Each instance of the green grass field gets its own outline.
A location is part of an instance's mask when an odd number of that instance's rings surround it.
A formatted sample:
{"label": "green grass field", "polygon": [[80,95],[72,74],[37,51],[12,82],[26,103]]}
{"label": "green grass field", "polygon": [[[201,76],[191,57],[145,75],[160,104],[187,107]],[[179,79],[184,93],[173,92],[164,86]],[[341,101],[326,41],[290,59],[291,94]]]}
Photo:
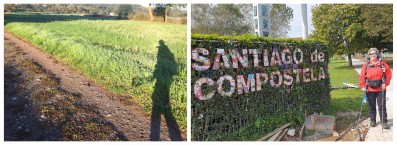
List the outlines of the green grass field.
{"label": "green grass field", "polygon": [[115,92],[128,96],[127,102],[136,102],[140,104],[146,112],[151,113],[153,104],[159,104],[151,101],[166,96],[164,93],[169,93],[170,101],[168,107],[158,107],[153,111],[163,111],[170,108],[172,116],[175,117],[181,129],[186,131],[187,116],[186,112],[187,100],[186,87],[187,77],[186,52],[187,30],[186,25],[181,25],[124,20],[115,20],[109,17],[88,17],[72,15],[47,15],[35,13],[16,13],[14,14],[5,14],[5,31],[13,34],[36,46],[79,71],[83,73],[91,79],[102,84],[107,88]]}
{"label": "green grass field", "polygon": [[[361,103],[363,95],[363,92],[359,89],[350,88],[348,89],[336,89],[331,91],[331,99],[330,110],[326,110],[326,114],[336,115],[337,112],[358,111],[360,111]],[[359,85],[359,76],[357,72],[352,68],[348,66],[348,64],[346,60],[341,60],[331,59],[329,63],[329,70],[331,81],[331,86],[334,87],[344,87],[343,82],[347,82]],[[366,106],[364,110],[362,111],[367,111]]]}

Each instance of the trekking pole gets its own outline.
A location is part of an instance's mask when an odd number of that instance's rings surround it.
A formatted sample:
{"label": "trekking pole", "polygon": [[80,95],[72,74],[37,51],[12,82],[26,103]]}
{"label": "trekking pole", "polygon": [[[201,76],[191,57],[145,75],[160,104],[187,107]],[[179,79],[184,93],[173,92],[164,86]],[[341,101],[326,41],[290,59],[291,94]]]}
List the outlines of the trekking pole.
{"label": "trekking pole", "polygon": [[383,114],[384,110],[384,107],[383,109],[384,105],[384,90],[382,86],[382,92],[381,96],[382,102],[381,106],[382,108],[382,116],[381,120],[382,126],[382,134],[383,132],[383,122],[384,112]]}
{"label": "trekking pole", "polygon": [[[384,113],[384,106],[385,108],[384,104],[385,98],[384,98],[386,86],[385,84],[386,80],[385,73],[385,68],[383,64],[381,65],[382,69],[383,73],[382,72],[382,91],[381,95],[382,103],[381,105],[382,109],[381,108],[382,112],[382,116],[381,120],[382,126],[382,134],[383,132],[383,127],[384,129],[383,123],[384,123],[383,121],[384,115],[383,111]],[[383,86],[384,84],[385,86],[384,88]]]}
{"label": "trekking pole", "polygon": [[354,123],[353,126],[357,133],[357,134],[356,138],[357,137],[359,141],[363,141],[362,140],[360,133],[360,128],[359,130],[358,125],[360,121],[360,119],[362,112],[363,105],[367,102],[367,94],[368,93],[364,92],[364,95],[362,100],[359,114],[357,120],[352,123]]}

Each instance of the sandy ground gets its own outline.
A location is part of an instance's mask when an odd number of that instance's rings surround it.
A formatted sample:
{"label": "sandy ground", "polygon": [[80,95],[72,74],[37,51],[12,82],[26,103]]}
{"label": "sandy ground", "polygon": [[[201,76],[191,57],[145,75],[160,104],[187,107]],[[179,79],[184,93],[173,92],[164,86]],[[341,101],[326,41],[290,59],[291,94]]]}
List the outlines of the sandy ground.
{"label": "sandy ground", "polygon": [[[131,140],[138,141],[161,140],[186,140],[186,134],[181,134],[171,127],[167,127],[163,117],[160,124],[155,124],[151,123],[150,115],[144,114],[140,107],[136,104],[124,104],[122,100],[126,97],[111,92],[105,89],[99,84],[89,80],[82,74],[36,48],[21,40],[7,33],[5,33],[5,110],[5,140]],[[160,125],[160,131],[156,132],[150,130]]]}

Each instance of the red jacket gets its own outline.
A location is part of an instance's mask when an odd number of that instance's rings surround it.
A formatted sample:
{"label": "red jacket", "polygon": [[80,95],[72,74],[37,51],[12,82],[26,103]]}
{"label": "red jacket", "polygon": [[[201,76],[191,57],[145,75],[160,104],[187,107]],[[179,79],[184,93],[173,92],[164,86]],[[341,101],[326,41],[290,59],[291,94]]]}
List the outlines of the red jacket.
{"label": "red jacket", "polygon": [[[368,67],[368,69],[367,71],[366,65],[370,64],[368,63],[370,62],[364,63],[364,64],[361,71],[360,78],[360,86],[361,88],[365,88],[366,86],[366,77],[370,80],[382,80],[382,76],[383,72],[381,64],[382,66],[382,63],[385,69],[385,79],[386,77],[385,83],[387,87],[390,83],[390,82],[392,75],[390,68],[385,61],[381,60],[380,63],[376,63],[375,65],[371,66]],[[382,87],[378,88],[372,88],[368,86],[368,91],[371,92],[380,92],[382,91]]]}

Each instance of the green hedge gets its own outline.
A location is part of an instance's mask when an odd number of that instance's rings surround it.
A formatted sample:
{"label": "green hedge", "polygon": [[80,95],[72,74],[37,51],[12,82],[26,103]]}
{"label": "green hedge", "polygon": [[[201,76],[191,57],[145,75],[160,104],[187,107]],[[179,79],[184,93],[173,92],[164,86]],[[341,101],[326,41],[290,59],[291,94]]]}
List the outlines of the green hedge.
{"label": "green hedge", "polygon": [[[192,140],[196,141],[203,140],[255,140],[281,126],[287,123],[292,123],[293,126],[304,122],[304,113],[320,112],[329,107],[330,101],[330,80],[328,70],[328,64],[329,60],[326,47],[320,42],[307,40],[277,39],[253,36],[252,35],[234,36],[224,36],[212,35],[192,34],[192,41],[191,45],[192,53],[191,99],[192,107]],[[298,47],[302,52],[303,56],[301,64],[296,64],[294,60],[291,64],[282,62],[273,66],[264,66],[263,53],[267,50],[269,65],[272,57],[272,53],[276,48],[281,59],[283,51],[288,48],[290,53],[285,52],[287,58],[296,51],[296,61],[301,59]],[[231,50],[235,48],[238,51],[239,55],[244,56],[243,49],[255,49],[260,52],[259,57],[259,66],[254,67],[254,55],[248,52],[248,67],[243,67],[241,62],[238,60],[238,68],[232,68],[233,64]],[[254,86],[249,85],[247,91],[238,92],[238,75],[242,75],[244,79],[244,84],[251,77],[253,73],[255,83],[251,82]],[[224,49],[225,56],[229,61],[229,67],[228,69],[222,55],[219,55],[221,68],[213,70],[214,61],[217,56],[217,49]],[[218,93],[218,79],[223,76],[230,76],[235,81],[223,80],[222,87],[224,92],[234,92],[228,95]],[[300,82],[296,81],[296,74],[294,70],[304,69],[309,68],[310,72],[304,74],[312,81],[304,83],[302,73],[298,75]],[[197,66],[204,66],[204,63],[198,59],[197,54],[208,59],[210,63],[208,70],[197,70]],[[257,90],[256,74],[265,73],[269,76],[267,82],[263,83],[266,78],[261,78],[261,90]],[[282,84],[279,86],[271,86],[270,79],[276,84],[280,83],[277,71],[281,73]],[[198,48],[205,48],[210,53],[207,55],[203,54]],[[199,91],[205,96],[213,91],[214,95],[207,98],[201,97]],[[213,80],[213,84],[203,82],[200,87],[200,80]],[[317,59],[317,62],[312,62],[311,58],[312,54]],[[313,81],[312,74],[318,81]],[[292,59],[284,59],[287,61]],[[272,71],[274,75],[271,77]],[[235,91],[231,91],[233,87]]]}

